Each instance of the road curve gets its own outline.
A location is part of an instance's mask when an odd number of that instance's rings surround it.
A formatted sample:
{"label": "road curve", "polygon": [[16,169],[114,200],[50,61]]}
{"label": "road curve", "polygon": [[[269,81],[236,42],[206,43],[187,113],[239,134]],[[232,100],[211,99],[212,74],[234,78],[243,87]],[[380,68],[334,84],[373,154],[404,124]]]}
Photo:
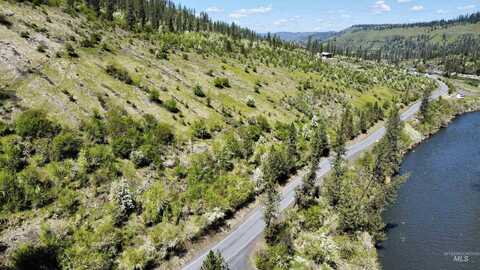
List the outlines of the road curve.
{"label": "road curve", "polygon": [[[238,226],[223,239],[200,256],[197,257],[184,267],[183,270],[196,270],[200,269],[204,259],[210,250],[219,251],[225,259],[232,270],[243,270],[248,268],[248,250],[251,249],[252,245],[261,234],[265,227],[265,224],[263,220],[262,207],[257,207],[247,216],[243,223]],[[368,149],[384,136],[386,130],[384,126],[377,130],[361,141],[348,147],[345,156],[346,159],[352,159],[358,154]],[[302,184],[302,175],[296,176],[283,188],[280,205],[280,210],[283,211],[293,203],[295,199],[295,189]],[[318,164],[317,174],[320,184],[321,179],[331,170],[331,157],[323,160]],[[412,118],[420,109],[421,102],[418,101],[401,114],[401,120],[404,121]],[[436,99],[448,93],[448,87],[442,82],[437,79],[439,86],[432,94],[432,99]]]}

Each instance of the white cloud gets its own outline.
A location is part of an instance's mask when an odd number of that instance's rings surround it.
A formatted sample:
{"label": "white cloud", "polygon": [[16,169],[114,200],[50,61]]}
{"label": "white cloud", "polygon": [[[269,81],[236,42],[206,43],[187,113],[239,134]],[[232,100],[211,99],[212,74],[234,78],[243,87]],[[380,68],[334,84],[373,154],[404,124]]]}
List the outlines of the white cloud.
{"label": "white cloud", "polygon": [[459,10],[465,10],[463,11],[467,10],[470,10],[475,8],[476,6],[472,4],[473,5],[460,6],[456,8]]}
{"label": "white cloud", "polygon": [[273,10],[272,5],[268,5],[270,6],[261,6],[256,8],[248,9],[243,9],[237,10],[230,14],[229,16],[233,18],[241,18],[246,17],[252,15],[268,13],[269,12]]}
{"label": "white cloud", "polygon": [[439,9],[435,12],[439,14],[445,14],[449,12],[442,9]]}
{"label": "white cloud", "polygon": [[225,11],[223,10],[225,9],[214,6],[211,6],[213,7],[209,7],[205,10],[208,12],[215,13],[219,13]]}
{"label": "white cloud", "polygon": [[371,6],[372,11],[376,14],[378,14],[391,11],[391,7],[382,0],[378,0],[380,1],[375,2],[375,4]]}
{"label": "white cloud", "polygon": [[424,10],[424,7],[421,5],[416,5],[412,7],[411,10],[414,11],[420,11]]}
{"label": "white cloud", "polygon": [[398,3],[407,3],[413,1],[411,0],[397,0]]}

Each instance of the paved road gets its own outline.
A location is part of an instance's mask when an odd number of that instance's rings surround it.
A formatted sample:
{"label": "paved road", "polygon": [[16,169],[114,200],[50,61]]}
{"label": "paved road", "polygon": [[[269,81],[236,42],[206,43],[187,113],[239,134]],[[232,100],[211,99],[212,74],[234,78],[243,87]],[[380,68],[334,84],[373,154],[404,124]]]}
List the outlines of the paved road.
{"label": "paved road", "polygon": [[[250,213],[242,223],[225,238],[211,248],[211,250],[220,251],[232,270],[243,270],[251,268],[249,265],[249,256],[256,240],[260,237],[265,225],[263,218],[262,207],[257,207]],[[361,152],[368,149],[384,136],[386,129],[382,127],[371,134],[363,140],[346,148],[346,159],[352,159]],[[296,176],[285,186],[282,192],[282,199],[280,203],[280,210],[283,211],[293,203],[295,199],[295,189],[302,184],[302,176]],[[330,159],[324,159],[319,164],[317,171],[317,176],[321,185],[321,179],[331,170],[331,163]],[[196,270],[200,269],[204,259],[209,251],[196,258],[183,268],[183,270]],[[409,107],[409,109],[401,114],[402,121],[412,118],[419,110],[421,102],[417,102]],[[438,80],[440,87],[432,93],[432,99],[436,99],[440,96],[448,93],[448,87]]]}

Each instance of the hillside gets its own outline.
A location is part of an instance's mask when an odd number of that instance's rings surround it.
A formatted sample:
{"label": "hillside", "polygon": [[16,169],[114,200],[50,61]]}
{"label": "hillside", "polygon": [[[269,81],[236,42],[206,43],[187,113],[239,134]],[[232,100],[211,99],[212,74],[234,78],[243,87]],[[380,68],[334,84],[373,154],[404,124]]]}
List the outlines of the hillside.
{"label": "hillside", "polygon": [[326,32],[281,32],[273,33],[281,39],[288,42],[293,42],[304,43],[306,44],[310,38],[313,40],[323,41],[336,35],[338,33],[333,31],[330,31]]}
{"label": "hillside", "polygon": [[470,73],[480,73],[480,65],[478,61],[480,48],[480,12],[467,16],[462,16],[456,19],[447,21],[438,21],[412,24],[386,25],[359,25],[348,28],[326,42],[330,48],[342,54],[361,57],[365,59],[386,59],[395,63],[407,60],[421,59],[425,61],[432,61],[440,65],[447,71]]}
{"label": "hillside", "polygon": [[425,90],[433,88],[434,82],[387,65],[343,59],[327,64],[300,48],[261,38],[247,30],[193,18],[188,11],[170,6],[150,14],[150,18],[172,18],[167,21],[136,21],[131,18],[133,6],[112,11],[112,19],[103,8],[96,11],[82,2],[67,2],[68,8],[56,1],[32,3],[0,0],[0,87],[1,91],[0,214],[0,265],[15,268],[33,263],[52,269],[142,269],[154,266],[166,269],[177,269],[192,246],[257,197],[265,187],[259,172],[267,157],[276,156],[277,183],[284,183],[295,170],[302,168],[311,154],[310,143],[313,132],[321,122],[332,141],[343,111],[352,112],[349,140],[382,120],[386,111],[395,103],[406,105],[419,98]]}

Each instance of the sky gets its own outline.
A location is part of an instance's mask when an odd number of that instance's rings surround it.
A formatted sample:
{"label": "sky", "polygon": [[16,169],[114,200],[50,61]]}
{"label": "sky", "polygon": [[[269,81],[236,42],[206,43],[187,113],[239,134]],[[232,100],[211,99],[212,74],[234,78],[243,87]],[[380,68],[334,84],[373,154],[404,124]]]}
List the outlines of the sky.
{"label": "sky", "polygon": [[352,25],[359,24],[406,23],[436,20],[446,18],[453,18],[459,15],[480,11],[480,0],[268,0],[174,0],[174,2],[193,8],[198,12],[206,10],[213,19],[229,22],[234,22],[242,26],[248,27],[260,33],[286,31],[290,32],[335,31],[342,30]]}

